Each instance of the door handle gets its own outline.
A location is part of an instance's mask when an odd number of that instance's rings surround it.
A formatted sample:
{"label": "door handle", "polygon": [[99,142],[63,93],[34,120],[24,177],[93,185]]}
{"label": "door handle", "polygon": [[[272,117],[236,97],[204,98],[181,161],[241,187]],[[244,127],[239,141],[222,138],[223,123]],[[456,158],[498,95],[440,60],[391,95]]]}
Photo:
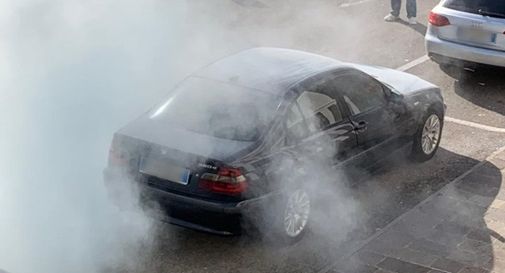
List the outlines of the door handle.
{"label": "door handle", "polygon": [[367,122],[365,121],[360,121],[356,123],[354,123],[354,130],[358,132],[362,132],[366,131],[367,127]]}

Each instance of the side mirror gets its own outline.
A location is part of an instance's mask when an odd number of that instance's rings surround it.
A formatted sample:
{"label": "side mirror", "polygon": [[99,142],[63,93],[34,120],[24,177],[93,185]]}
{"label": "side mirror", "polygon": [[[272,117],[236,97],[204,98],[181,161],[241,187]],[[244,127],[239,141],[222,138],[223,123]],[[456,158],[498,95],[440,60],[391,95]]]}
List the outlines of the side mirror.
{"label": "side mirror", "polygon": [[390,90],[392,89],[388,88],[390,87],[384,86],[383,89],[386,96],[388,100],[388,101],[395,102],[401,101],[403,99],[403,95],[397,93]]}
{"label": "side mirror", "polygon": [[388,99],[391,99],[394,95],[394,94],[389,87],[383,85],[383,91],[385,95]]}

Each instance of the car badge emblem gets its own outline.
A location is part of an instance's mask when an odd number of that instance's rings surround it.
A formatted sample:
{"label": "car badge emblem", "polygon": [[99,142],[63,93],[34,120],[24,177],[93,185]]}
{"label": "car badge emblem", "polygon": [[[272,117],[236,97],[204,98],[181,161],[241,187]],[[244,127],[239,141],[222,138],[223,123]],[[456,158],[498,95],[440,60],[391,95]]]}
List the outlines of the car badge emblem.
{"label": "car badge emblem", "polygon": [[472,27],[477,29],[481,29],[483,27],[483,23],[481,22],[476,21],[472,21],[471,24]]}

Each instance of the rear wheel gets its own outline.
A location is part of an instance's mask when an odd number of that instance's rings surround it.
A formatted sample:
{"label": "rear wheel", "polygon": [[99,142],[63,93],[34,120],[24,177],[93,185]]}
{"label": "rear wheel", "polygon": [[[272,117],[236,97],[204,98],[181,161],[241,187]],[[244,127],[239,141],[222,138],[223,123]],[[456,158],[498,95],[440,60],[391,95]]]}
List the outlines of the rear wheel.
{"label": "rear wheel", "polygon": [[[307,231],[311,213],[311,201],[310,196],[307,191],[300,188],[295,190],[289,191],[284,195],[276,207],[276,208],[270,216],[273,224],[272,237],[269,237],[275,242],[283,244],[292,244],[298,242],[304,236]],[[265,230],[267,233],[264,235],[268,235],[269,231]]]}
{"label": "rear wheel", "polygon": [[311,208],[310,198],[306,191],[298,189],[288,195],[284,212],[283,217],[283,232],[288,238],[293,239],[298,239],[302,237],[306,230],[309,219]]}
{"label": "rear wheel", "polygon": [[411,154],[411,158],[416,161],[421,162],[431,159],[434,155],[439,147],[443,125],[442,114],[438,111],[433,110],[429,110],[423,119],[423,121],[420,125],[414,137],[413,145]]}

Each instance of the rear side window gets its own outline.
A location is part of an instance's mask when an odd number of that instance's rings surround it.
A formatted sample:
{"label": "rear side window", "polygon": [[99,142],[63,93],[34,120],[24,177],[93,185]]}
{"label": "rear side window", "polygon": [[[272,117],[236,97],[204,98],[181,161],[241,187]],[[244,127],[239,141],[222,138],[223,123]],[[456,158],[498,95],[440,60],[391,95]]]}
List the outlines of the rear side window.
{"label": "rear side window", "polygon": [[343,117],[336,100],[327,95],[318,92],[304,91],[290,107],[288,110],[286,124],[288,131],[291,136],[299,139],[319,132],[329,127],[342,121]]}
{"label": "rear side window", "polygon": [[307,131],[305,125],[304,119],[300,111],[300,109],[297,103],[293,103],[289,109],[288,109],[286,125],[289,134],[289,138],[300,139],[306,136],[307,135]]}
{"label": "rear side window", "polygon": [[382,106],[386,101],[384,90],[381,84],[371,78],[364,75],[356,74],[348,74],[338,78],[339,83],[338,88],[350,110],[353,115],[368,111],[374,108]]}
{"label": "rear side window", "polygon": [[[493,15],[496,17],[505,17],[505,1],[501,0],[448,0],[444,3],[444,7],[461,11],[479,14],[484,14],[493,17]],[[495,15],[492,13],[496,13]]]}
{"label": "rear side window", "polygon": [[307,125],[310,133],[315,133],[341,121],[343,119],[341,114],[337,106],[336,100],[324,94],[306,91],[301,94],[297,100],[299,106],[301,111],[307,122]]}

